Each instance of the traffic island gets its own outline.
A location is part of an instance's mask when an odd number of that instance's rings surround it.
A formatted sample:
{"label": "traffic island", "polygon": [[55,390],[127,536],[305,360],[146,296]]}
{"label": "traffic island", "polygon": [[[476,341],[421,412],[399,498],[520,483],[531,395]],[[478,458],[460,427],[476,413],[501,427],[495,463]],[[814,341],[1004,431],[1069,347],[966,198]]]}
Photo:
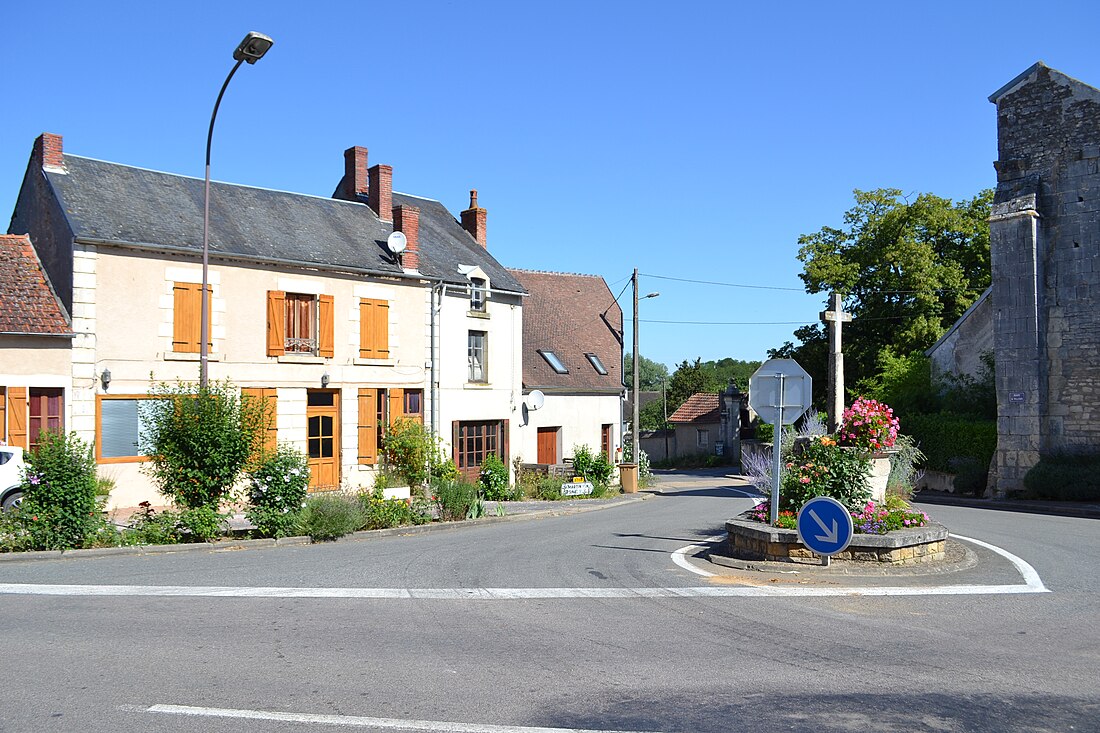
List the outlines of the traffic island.
{"label": "traffic island", "polygon": [[[833,559],[884,565],[914,565],[945,560],[948,531],[942,524],[930,523],[923,526],[892,531],[884,535],[870,534],[855,534],[845,550],[833,555]],[[730,557],[746,560],[779,562],[820,563],[820,557],[800,543],[796,530],[778,528],[756,521],[739,517],[726,521],[727,540],[726,549]]]}

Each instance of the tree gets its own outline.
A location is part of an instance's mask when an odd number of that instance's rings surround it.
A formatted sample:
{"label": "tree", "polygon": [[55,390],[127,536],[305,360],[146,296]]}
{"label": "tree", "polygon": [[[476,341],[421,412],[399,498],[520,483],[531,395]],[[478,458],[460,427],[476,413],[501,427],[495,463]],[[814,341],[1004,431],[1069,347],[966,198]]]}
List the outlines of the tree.
{"label": "tree", "polygon": [[692,363],[686,360],[680,363],[670,379],[668,384],[667,397],[669,414],[671,414],[692,395],[701,392],[717,392],[720,386],[715,383],[715,378],[713,372],[704,367],[699,357]]}
{"label": "tree", "polygon": [[[839,291],[854,320],[843,328],[846,384],[875,375],[881,352],[888,347],[894,355],[903,357],[928,349],[980,295],[991,282],[988,221],[992,197],[990,189],[959,203],[931,194],[919,194],[911,203],[897,188],[854,192],[855,206],[844,215],[845,229],[827,227],[799,238],[799,259],[805,266],[800,276],[809,294]],[[824,329],[816,323],[795,332],[802,344],[785,346],[770,353],[795,357],[814,376],[825,373],[826,346]]]}
{"label": "tree", "polygon": [[[663,364],[649,359],[643,355],[640,359],[639,366],[639,379],[642,391],[654,391],[661,390],[664,383],[668,378],[668,368]],[[624,383],[629,390],[633,388],[633,357],[631,353],[625,353],[624,358],[623,376]]]}

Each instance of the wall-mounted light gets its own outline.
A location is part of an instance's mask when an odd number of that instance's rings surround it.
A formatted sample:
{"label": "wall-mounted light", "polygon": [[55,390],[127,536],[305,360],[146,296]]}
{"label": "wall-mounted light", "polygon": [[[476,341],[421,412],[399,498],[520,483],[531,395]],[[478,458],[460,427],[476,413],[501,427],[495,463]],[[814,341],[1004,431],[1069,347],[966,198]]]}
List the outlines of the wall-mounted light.
{"label": "wall-mounted light", "polygon": [[322,388],[327,388],[330,382],[330,374],[326,371],[321,378],[321,384]]}
{"label": "wall-mounted light", "polygon": [[102,372],[100,377],[102,386],[105,392],[108,390],[112,377],[110,370],[106,367]]}

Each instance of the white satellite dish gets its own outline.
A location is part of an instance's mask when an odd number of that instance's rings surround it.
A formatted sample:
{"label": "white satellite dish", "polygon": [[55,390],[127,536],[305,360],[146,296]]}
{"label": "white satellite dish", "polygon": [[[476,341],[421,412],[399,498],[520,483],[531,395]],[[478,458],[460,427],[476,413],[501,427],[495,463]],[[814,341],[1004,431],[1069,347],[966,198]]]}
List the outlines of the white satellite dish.
{"label": "white satellite dish", "polygon": [[387,247],[393,254],[400,254],[407,248],[407,239],[405,234],[400,231],[394,231],[387,237]]}
{"label": "white satellite dish", "polygon": [[536,389],[531,391],[528,396],[527,404],[532,411],[540,409],[544,405],[545,399],[544,393],[541,391]]}

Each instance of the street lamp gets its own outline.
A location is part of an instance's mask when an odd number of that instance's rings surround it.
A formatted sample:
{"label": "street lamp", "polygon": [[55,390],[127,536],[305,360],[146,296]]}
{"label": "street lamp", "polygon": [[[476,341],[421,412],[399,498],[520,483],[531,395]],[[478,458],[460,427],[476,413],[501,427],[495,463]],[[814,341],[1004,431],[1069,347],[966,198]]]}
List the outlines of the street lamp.
{"label": "street lamp", "polygon": [[632,381],[634,393],[632,403],[632,459],[635,464],[640,464],[639,414],[640,406],[640,381],[639,372],[640,356],[638,352],[639,348],[639,322],[638,305],[639,299],[646,299],[658,297],[659,292],[653,292],[639,298],[638,291],[638,271],[636,267],[632,274],[633,297],[633,348]]}
{"label": "street lamp", "polygon": [[212,135],[219,106],[228,85],[242,62],[253,64],[265,55],[273,44],[273,40],[268,36],[255,32],[249,32],[235,50],[232,57],[237,61],[226,78],[217,97],[211,117],[206,144],[204,196],[204,212],[202,258],[202,285],[200,298],[200,387],[205,389],[208,382],[208,362],[209,322],[210,312],[208,276],[210,167]]}

